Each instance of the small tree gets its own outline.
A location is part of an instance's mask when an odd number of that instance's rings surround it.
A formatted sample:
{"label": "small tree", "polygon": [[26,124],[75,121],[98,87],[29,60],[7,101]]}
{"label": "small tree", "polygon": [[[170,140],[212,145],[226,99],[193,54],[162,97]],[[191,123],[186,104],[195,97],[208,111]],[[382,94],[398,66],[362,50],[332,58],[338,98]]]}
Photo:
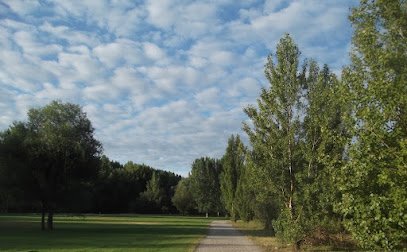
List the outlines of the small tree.
{"label": "small tree", "polygon": [[160,179],[156,173],[157,172],[153,172],[152,178],[147,183],[146,187],[146,191],[140,193],[140,199],[146,202],[152,206],[153,208],[158,209],[161,205],[162,200],[164,195],[164,192],[161,187],[160,183]]}
{"label": "small tree", "polygon": [[194,200],[193,196],[191,192],[190,180],[191,179],[187,178],[186,179],[182,179],[178,184],[176,188],[174,196],[172,197],[172,201],[175,206],[179,212],[183,215],[185,215],[189,214],[192,210],[196,208],[196,204]]}
{"label": "small tree", "polygon": [[195,202],[196,202],[198,207],[198,211],[205,213],[207,217],[210,212],[220,212],[223,208],[221,197],[220,187],[219,182],[219,176],[222,170],[221,162],[207,157],[203,158],[196,159],[192,165],[190,180],[191,178],[191,187]]}

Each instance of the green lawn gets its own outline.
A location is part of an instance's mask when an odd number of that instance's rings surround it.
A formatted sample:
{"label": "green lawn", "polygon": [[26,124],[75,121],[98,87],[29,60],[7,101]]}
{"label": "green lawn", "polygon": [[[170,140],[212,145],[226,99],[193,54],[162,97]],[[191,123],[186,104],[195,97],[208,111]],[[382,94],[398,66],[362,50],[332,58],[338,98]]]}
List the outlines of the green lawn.
{"label": "green lawn", "polygon": [[55,231],[40,231],[40,225],[41,215],[11,215],[0,215],[0,251],[24,251],[28,252],[41,251],[80,251],[84,252],[97,251],[192,251],[202,238],[206,236],[209,224],[213,219],[209,218],[170,216],[124,215],[87,215],[87,217],[55,215]]}

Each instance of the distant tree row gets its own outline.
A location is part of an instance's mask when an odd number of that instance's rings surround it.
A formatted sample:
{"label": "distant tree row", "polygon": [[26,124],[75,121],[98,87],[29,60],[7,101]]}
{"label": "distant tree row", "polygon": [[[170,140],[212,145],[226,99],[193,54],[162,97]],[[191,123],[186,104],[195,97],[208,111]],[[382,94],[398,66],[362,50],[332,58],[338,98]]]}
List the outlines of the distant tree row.
{"label": "distant tree row", "polygon": [[176,213],[177,211],[171,201],[175,191],[176,186],[182,177],[171,172],[157,170],[146,165],[135,164],[130,161],[123,165],[118,164],[117,162],[111,161],[105,156],[101,157],[101,168],[96,180],[94,182],[92,191],[94,200],[92,206],[87,210],[88,212],[117,213],[131,212],[140,213],[162,213],[166,214],[171,213]]}
{"label": "distant tree row", "polygon": [[117,213],[129,212],[146,213],[167,213],[176,211],[171,201],[175,187],[181,178],[173,173],[154,169],[148,166],[135,164],[128,162],[124,166],[117,162],[111,161],[105,156],[100,156],[102,151],[102,144],[93,137],[94,129],[79,105],[54,101],[42,108],[33,108],[28,111],[28,122],[16,122],[0,134],[0,211],[16,211],[21,212],[34,211],[42,212],[42,230],[46,229],[45,218],[48,213],[47,226],[49,230],[53,230],[53,217],[55,212],[74,212]]}
{"label": "distant tree row", "polygon": [[206,158],[197,159],[192,166],[191,176],[181,186],[190,188],[199,210],[204,213],[220,211],[224,207],[233,220],[241,219],[247,221],[254,219],[260,220],[266,228],[273,228],[277,236],[295,244],[297,249],[308,237],[347,232],[365,249],[401,249],[407,246],[407,40],[407,6],[405,1],[386,1],[362,0],[357,8],[352,9],[350,18],[355,32],[352,41],[351,65],[343,69],[341,79],[337,79],[326,64],[321,70],[315,60],[305,61],[301,67],[299,62],[300,50],[289,35],[285,35],[277,46],[275,57],[270,55],[265,66],[265,73],[270,85],[262,90],[256,106],[249,106],[243,110],[250,119],[250,123],[245,123],[243,128],[250,138],[250,148],[244,146],[238,136],[231,136],[225,154],[221,160]]}

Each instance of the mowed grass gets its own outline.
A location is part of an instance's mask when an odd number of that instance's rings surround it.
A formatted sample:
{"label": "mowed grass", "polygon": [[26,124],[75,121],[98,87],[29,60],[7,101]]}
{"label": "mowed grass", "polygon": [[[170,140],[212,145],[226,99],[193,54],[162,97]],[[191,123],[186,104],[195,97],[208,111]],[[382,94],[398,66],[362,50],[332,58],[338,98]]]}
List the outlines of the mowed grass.
{"label": "mowed grass", "polygon": [[0,215],[0,251],[24,251],[28,252],[57,251],[79,251],[84,252],[103,251],[107,252],[132,251],[192,251],[207,234],[209,225],[214,218],[171,216],[123,215],[96,215],[76,216],[56,215],[54,222],[54,231],[40,231],[41,215],[7,215]]}

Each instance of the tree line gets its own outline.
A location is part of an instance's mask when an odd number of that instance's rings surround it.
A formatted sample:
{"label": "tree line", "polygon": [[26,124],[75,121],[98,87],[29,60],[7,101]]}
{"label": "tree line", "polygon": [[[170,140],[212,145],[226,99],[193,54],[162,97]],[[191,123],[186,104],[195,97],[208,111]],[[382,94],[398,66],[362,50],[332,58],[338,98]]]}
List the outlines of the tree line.
{"label": "tree line", "polygon": [[[292,37],[286,34],[277,46],[275,55],[269,55],[264,72],[270,85],[262,89],[256,106],[247,106],[244,111],[251,121],[242,125],[250,140],[250,147],[244,146],[239,136],[231,136],[224,156],[219,160],[208,158],[198,158],[193,164],[190,176],[179,185],[175,195],[182,189],[181,195],[194,198],[200,212],[218,212],[223,210],[230,214],[232,220],[260,220],[266,228],[272,228],[278,237],[295,244],[298,249],[307,237],[319,234],[331,234],[349,232],[363,249],[400,249],[407,246],[407,58],[407,7],[405,1],[386,1],[362,0],[358,7],[351,9],[350,20],[354,29],[350,66],[344,67],[340,79],[325,64],[321,69],[315,60],[306,60],[300,65],[300,50]],[[184,205],[183,209],[191,209],[191,205]]]}

